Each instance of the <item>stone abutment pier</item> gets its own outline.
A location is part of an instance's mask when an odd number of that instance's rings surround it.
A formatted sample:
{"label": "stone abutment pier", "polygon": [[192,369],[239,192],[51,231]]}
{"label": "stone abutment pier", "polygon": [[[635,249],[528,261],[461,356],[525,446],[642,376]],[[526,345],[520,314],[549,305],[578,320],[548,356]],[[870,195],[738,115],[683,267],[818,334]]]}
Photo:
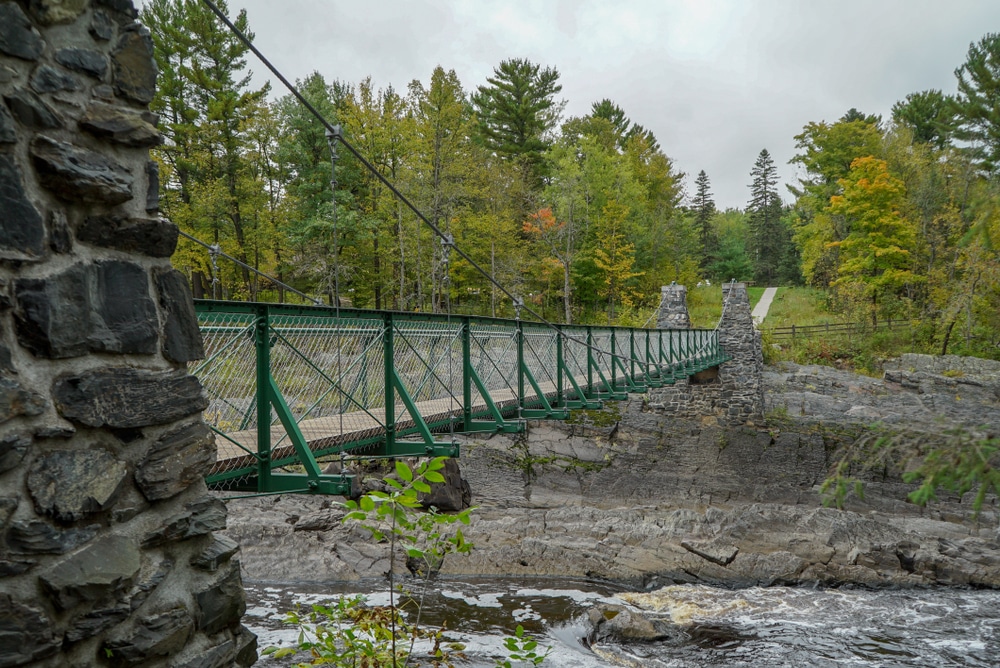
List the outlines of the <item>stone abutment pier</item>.
{"label": "stone abutment pier", "polygon": [[168,262],[177,242],[177,227],[158,216],[158,171],[148,149],[161,141],[156,116],[148,111],[157,84],[152,42],[130,0],[0,0],[0,623],[0,665],[215,667],[252,664],[256,657],[256,638],[239,623],[245,608],[236,543],[214,532],[226,526],[226,507],[207,493],[202,477],[215,456],[214,436],[200,417],[207,403],[198,380],[186,372],[186,363],[202,357],[202,345],[187,284]]}
{"label": "stone abutment pier", "polygon": [[[715,422],[725,425],[761,424],[763,420],[764,401],[762,376],[763,366],[761,334],[754,326],[745,283],[731,283],[722,285],[723,312],[719,326],[719,342],[731,359],[717,368],[677,381],[673,386],[650,390],[650,408],[680,418]],[[686,290],[683,285],[664,286],[658,322],[659,327],[685,328],[690,326],[686,302]]]}

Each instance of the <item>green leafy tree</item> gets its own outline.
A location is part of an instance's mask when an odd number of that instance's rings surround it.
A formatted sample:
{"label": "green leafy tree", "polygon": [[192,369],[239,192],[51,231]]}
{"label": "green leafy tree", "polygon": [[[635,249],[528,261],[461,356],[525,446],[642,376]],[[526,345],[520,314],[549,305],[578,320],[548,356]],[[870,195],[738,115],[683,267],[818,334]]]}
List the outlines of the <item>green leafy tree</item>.
{"label": "green leafy tree", "polygon": [[955,99],[958,123],[955,132],[955,137],[971,144],[970,149],[986,173],[994,174],[1000,166],[1000,33],[988,33],[977,43],[970,44],[966,62],[956,70],[958,92]]}
{"label": "green leafy tree", "polygon": [[805,178],[799,178],[799,186],[789,188],[796,198],[794,239],[801,256],[801,270],[807,282],[818,287],[826,287],[836,278],[838,263],[836,242],[845,238],[849,231],[848,221],[841,216],[831,214],[828,209],[830,198],[841,191],[839,181],[847,175],[854,160],[859,157],[878,156],[882,154],[882,135],[877,124],[859,113],[860,119],[847,121],[841,120],[833,124],[809,122],[795,139],[798,152],[790,161],[806,170]]}
{"label": "green leafy tree", "polygon": [[912,271],[912,251],[915,241],[915,231],[911,223],[903,218],[899,210],[904,194],[903,183],[888,173],[885,161],[870,157],[856,159],[848,176],[840,181],[844,193],[831,198],[831,213],[843,215],[851,221],[851,233],[839,243],[841,263],[838,270],[838,278],[833,285],[847,300],[868,302],[870,316],[874,326],[878,321],[879,315],[892,309],[901,289],[922,279]]}
{"label": "green leafy tree", "polygon": [[[474,118],[464,90],[454,70],[446,71],[440,66],[433,70],[428,88],[417,80],[410,84],[410,98],[416,126],[416,135],[410,180],[417,200],[428,217],[435,225],[450,233],[452,220],[467,214],[469,202],[483,180],[479,166],[485,158],[481,149],[472,140],[475,130]],[[417,228],[412,236],[414,243],[409,252],[417,266],[412,278],[414,292],[422,303],[424,294],[430,293],[430,310],[442,311],[448,287],[441,247],[426,229]],[[404,301],[403,309],[410,305]]]}
{"label": "green leafy tree", "polygon": [[626,228],[629,209],[613,200],[605,206],[597,223],[597,246],[592,250],[595,265],[601,273],[603,281],[602,296],[607,299],[609,325],[614,321],[616,304],[620,303],[631,304],[632,294],[629,284],[631,279],[640,276],[642,272],[634,272],[635,258],[635,245],[628,241]]}

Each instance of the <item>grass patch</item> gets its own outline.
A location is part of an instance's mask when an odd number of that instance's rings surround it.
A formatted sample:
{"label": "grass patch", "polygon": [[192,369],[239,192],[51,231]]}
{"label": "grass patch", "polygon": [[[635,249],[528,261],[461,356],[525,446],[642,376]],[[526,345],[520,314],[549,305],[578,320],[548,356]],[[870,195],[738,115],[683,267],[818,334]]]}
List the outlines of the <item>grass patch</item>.
{"label": "grass patch", "polygon": [[843,322],[842,317],[829,311],[827,293],[820,289],[804,287],[791,287],[787,288],[779,288],[762,325],[766,328],[813,325]]}

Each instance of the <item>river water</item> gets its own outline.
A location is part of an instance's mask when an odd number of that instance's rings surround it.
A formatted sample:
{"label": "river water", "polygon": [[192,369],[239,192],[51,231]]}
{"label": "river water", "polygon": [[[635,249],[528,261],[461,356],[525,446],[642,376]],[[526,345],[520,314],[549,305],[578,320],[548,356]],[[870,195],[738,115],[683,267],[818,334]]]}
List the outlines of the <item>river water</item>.
{"label": "river water", "polygon": [[[442,579],[433,583],[423,598],[422,624],[448,626],[447,637],[466,644],[469,659],[458,665],[493,666],[496,657],[506,657],[501,640],[519,624],[553,650],[543,666],[585,668],[619,665],[661,667],[804,667],[933,666],[1000,667],[1000,592],[950,589],[902,590],[884,591],[774,587],[733,590],[699,585],[681,585],[639,595],[611,584],[572,579],[488,578],[484,579]],[[385,581],[323,585],[246,583],[248,606],[245,622],[259,637],[260,646],[293,644],[298,632],[282,623],[283,613],[296,606],[327,602],[341,594],[364,593],[375,606],[389,602]],[[596,603],[626,604],[631,602],[670,617],[684,628],[687,639],[676,645],[657,644],[589,649],[582,640],[587,630],[579,618]],[[268,658],[262,658],[258,666],[280,665]]]}

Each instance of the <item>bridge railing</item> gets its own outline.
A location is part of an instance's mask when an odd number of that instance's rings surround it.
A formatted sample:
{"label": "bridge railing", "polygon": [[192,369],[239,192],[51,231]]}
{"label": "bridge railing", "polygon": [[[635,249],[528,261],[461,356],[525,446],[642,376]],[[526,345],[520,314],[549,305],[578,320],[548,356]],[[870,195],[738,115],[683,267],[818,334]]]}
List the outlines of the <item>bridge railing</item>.
{"label": "bridge railing", "polygon": [[207,479],[212,486],[225,489],[348,493],[353,482],[346,474],[322,474],[316,457],[459,456],[458,444],[448,435],[458,432],[513,432],[523,429],[524,419],[565,419],[571,409],[600,407],[602,401],[664,385],[725,361],[715,330],[656,330],[571,325],[552,327],[535,323],[483,317],[419,314],[352,309],[197,300],[196,305],[207,357],[192,371],[201,380],[211,402],[204,416],[218,435],[218,459]]}

